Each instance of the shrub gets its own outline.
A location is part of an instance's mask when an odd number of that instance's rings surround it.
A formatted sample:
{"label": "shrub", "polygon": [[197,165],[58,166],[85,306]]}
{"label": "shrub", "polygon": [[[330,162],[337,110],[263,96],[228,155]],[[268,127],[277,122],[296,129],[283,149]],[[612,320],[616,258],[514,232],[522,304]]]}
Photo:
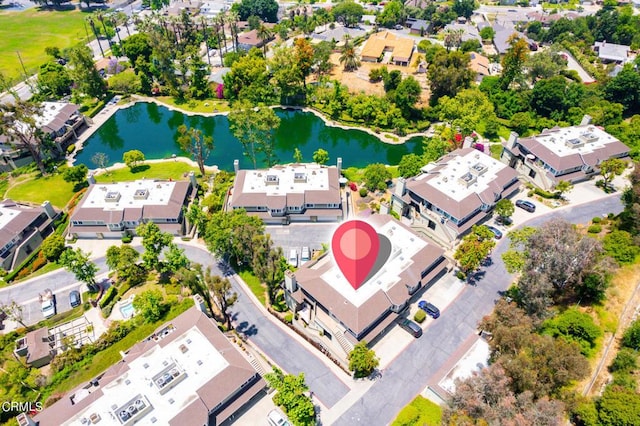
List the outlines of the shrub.
{"label": "shrub", "polygon": [[466,277],[465,273],[460,270],[458,270],[455,275],[456,275],[457,278],[461,280],[465,280],[466,278]]}
{"label": "shrub", "polygon": [[593,224],[597,224],[601,223],[602,219],[601,217],[597,216],[592,218],[592,222]]}
{"label": "shrub", "polygon": [[625,332],[623,336],[622,343],[623,346],[636,350],[640,350],[640,319],[633,322]]}
{"label": "shrub", "polygon": [[165,291],[167,295],[180,295],[182,291],[182,286],[179,284],[166,284],[165,286],[164,284]]}
{"label": "shrub", "polygon": [[418,323],[423,323],[426,318],[426,313],[421,309],[419,310],[418,310],[414,316],[414,320]]}
{"label": "shrub", "polygon": [[122,243],[126,244],[131,243],[132,239],[133,241],[133,236],[129,233],[128,232],[124,234],[121,239]]}
{"label": "shrub", "polygon": [[587,232],[593,234],[597,234],[601,232],[602,230],[602,229],[601,225],[597,224],[594,224],[590,226],[589,227],[587,231]]}
{"label": "shrub", "polygon": [[365,188],[360,188],[359,193],[360,196],[362,197],[366,197],[368,194],[368,190]]}
{"label": "shrub", "polygon": [[389,214],[397,220],[400,220],[400,214],[393,210],[391,210],[390,209]]}
{"label": "shrub", "polygon": [[625,372],[631,372],[637,368],[637,360],[638,354],[634,350],[627,348],[622,348],[618,353],[612,363],[608,368],[611,373],[620,371]]}
{"label": "shrub", "polygon": [[101,299],[99,304],[102,309],[106,306],[113,300],[117,293],[117,288],[116,290],[115,286],[110,286],[107,290]]}
{"label": "shrub", "polygon": [[556,199],[560,198],[560,193],[558,192],[551,192],[543,190],[539,188],[535,188],[534,191],[535,194],[548,199]]}
{"label": "shrub", "polygon": [[293,320],[293,314],[291,313],[289,313],[284,316],[284,321],[289,324],[291,324]]}

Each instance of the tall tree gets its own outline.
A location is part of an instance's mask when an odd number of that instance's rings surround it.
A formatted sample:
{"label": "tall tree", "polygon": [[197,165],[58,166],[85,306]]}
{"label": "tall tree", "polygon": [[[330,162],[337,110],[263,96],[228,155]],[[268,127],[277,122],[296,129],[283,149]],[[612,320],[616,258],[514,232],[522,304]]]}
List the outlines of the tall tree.
{"label": "tall tree", "polygon": [[302,75],[302,81],[306,93],[306,78],[311,72],[312,67],[314,63],[314,49],[311,44],[307,39],[303,38],[297,38],[294,42],[294,54],[295,60]]}
{"label": "tall tree", "polygon": [[70,92],[71,79],[68,72],[65,67],[55,61],[50,61],[40,66],[38,74],[38,85],[41,91],[50,96],[60,97],[65,95]]}
{"label": "tall tree", "polygon": [[69,63],[71,66],[71,75],[79,92],[92,97],[102,97],[105,93],[105,82],[94,65],[92,51],[86,46],[80,45],[72,48],[68,51]]}
{"label": "tall tree", "polygon": [[401,81],[395,91],[395,102],[402,112],[402,113],[405,118],[409,118],[412,114],[415,105],[420,98],[421,92],[422,90],[419,83],[415,79],[413,76],[409,76]]}
{"label": "tall tree", "polygon": [[496,203],[495,207],[495,211],[497,215],[501,218],[503,224],[506,222],[508,218],[512,216],[515,210],[513,202],[509,199],[503,198]]}
{"label": "tall tree", "polygon": [[478,226],[474,225],[470,233],[463,238],[454,255],[454,257],[458,262],[461,269],[467,275],[479,268],[482,263],[487,257],[495,245],[493,238],[493,234],[489,229],[484,226]]}
{"label": "tall tree", "polygon": [[286,375],[278,368],[274,367],[273,372],[265,375],[265,379],[271,388],[277,390],[272,399],[276,405],[282,407],[287,415],[294,425],[310,425],[315,424],[315,410],[313,402],[306,394],[309,389],[305,382],[304,372],[297,376],[291,375]]}
{"label": "tall tree", "polygon": [[178,143],[183,151],[189,152],[198,165],[200,172],[204,177],[205,174],[205,162],[214,146],[212,136],[204,136],[201,130],[192,127],[188,127],[183,124],[178,127]]}
{"label": "tall tree", "polygon": [[139,284],[144,279],[145,271],[137,263],[140,257],[140,253],[132,247],[125,244],[126,245],[117,246],[113,245],[108,248],[106,254],[106,263],[109,270],[114,271],[120,281],[128,281],[132,285]]}
{"label": "tall tree", "polygon": [[277,21],[278,3],[274,0],[241,0],[237,8],[233,8],[238,12],[240,20],[246,20],[251,16],[257,16],[265,22],[276,23]]}
{"label": "tall tree", "polygon": [[267,107],[255,107],[247,102],[239,102],[228,115],[231,130],[234,136],[239,140],[243,147],[245,155],[253,162],[254,168],[257,168],[257,154],[261,153],[264,154],[267,166],[269,167],[275,162],[273,141],[274,135],[280,124],[280,119],[273,110]]}
{"label": "tall tree", "polygon": [[150,289],[136,295],[133,301],[133,306],[148,323],[153,323],[161,319],[167,309],[167,305],[164,302],[163,294],[157,289]]}
{"label": "tall tree", "polygon": [[70,249],[64,251],[60,256],[59,263],[69,271],[74,274],[77,279],[87,284],[90,289],[95,289],[95,276],[98,271],[98,268],[96,264],[89,260],[89,253],[85,253],[79,248],[74,250]]}
{"label": "tall tree", "polygon": [[203,281],[207,288],[213,295],[213,300],[221,316],[223,322],[227,330],[232,329],[231,319],[227,310],[237,301],[238,294],[232,290],[232,287],[229,279],[220,277],[219,275],[213,275],[210,268],[207,268],[204,273],[204,277]]}
{"label": "tall tree", "polygon": [[109,162],[109,158],[107,154],[102,152],[97,152],[92,156],[91,160],[94,165],[99,168],[106,170],[106,168]]}
{"label": "tall tree", "polygon": [[616,158],[612,158],[602,162],[600,165],[600,173],[603,178],[603,188],[608,189],[612,181],[615,177],[623,173],[627,165],[625,161],[621,159]]}
{"label": "tall tree", "polygon": [[267,45],[273,36],[273,35],[270,29],[262,23],[261,23],[257,30],[257,37],[261,40],[263,49],[263,52],[266,58],[267,50]]}
{"label": "tall tree", "polygon": [[163,250],[168,247],[173,242],[173,237],[171,234],[161,231],[157,224],[153,222],[147,222],[140,225],[136,228],[136,234],[142,237],[142,245],[145,249],[142,258],[145,266],[149,269],[154,269],[160,271],[160,262],[159,257]]}
{"label": "tall tree", "polygon": [[275,303],[275,296],[280,284],[284,278],[284,271],[286,267],[283,252],[281,247],[274,247],[274,246],[269,234],[258,234],[253,238],[252,243],[253,251],[252,268],[256,276],[267,286],[270,304]]}
{"label": "tall tree", "polygon": [[366,341],[362,341],[355,345],[351,352],[348,354],[349,368],[354,374],[354,378],[360,378],[367,377],[372,374],[379,364],[379,359],[373,350],[368,348]]}
{"label": "tall tree", "polygon": [[321,165],[326,164],[329,160],[329,153],[325,150],[321,148],[320,148],[314,152],[312,158],[314,162]]}
{"label": "tall tree", "polygon": [[343,65],[344,71],[348,72],[356,70],[360,65],[360,60],[359,60],[356,52],[355,47],[351,41],[347,39],[344,44],[341,50],[341,54],[339,60],[339,62]]}
{"label": "tall tree", "polygon": [[524,64],[528,57],[529,47],[525,39],[521,38],[517,34],[513,34],[508,40],[510,47],[502,58],[502,66],[503,70],[500,79],[500,83],[503,90],[507,90],[513,82],[522,83]]}
{"label": "tall tree", "polygon": [[12,104],[4,103],[0,105],[0,134],[8,137],[9,143],[18,149],[27,151],[32,157],[41,173],[46,174],[45,163],[44,165],[43,156],[47,150],[46,145],[46,138],[36,123],[36,119],[42,112],[41,104],[33,102],[20,100],[17,96]]}
{"label": "tall tree", "polygon": [[452,97],[456,95],[459,90],[469,87],[474,77],[474,73],[468,67],[470,59],[469,55],[458,51],[448,52],[440,49],[429,64],[427,74],[429,79],[431,91],[430,103],[435,106],[439,98],[446,95]]}
{"label": "tall tree", "polygon": [[249,264],[253,258],[253,239],[256,235],[264,232],[264,224],[258,217],[248,215],[243,209],[235,209],[230,212],[221,211],[212,214],[207,223],[204,239],[208,249],[217,256],[221,258],[231,258],[240,263]]}

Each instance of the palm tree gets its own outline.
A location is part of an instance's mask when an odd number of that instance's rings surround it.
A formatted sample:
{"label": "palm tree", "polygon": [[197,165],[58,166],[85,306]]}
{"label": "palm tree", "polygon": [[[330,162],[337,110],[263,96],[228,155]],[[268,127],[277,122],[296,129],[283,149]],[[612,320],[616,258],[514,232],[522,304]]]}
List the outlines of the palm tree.
{"label": "palm tree", "polygon": [[345,42],[343,47],[341,51],[341,55],[339,59],[340,63],[343,64],[343,69],[348,72],[356,70],[360,66],[360,62],[358,58],[355,50],[355,46],[351,43],[348,36],[345,36]]}
{"label": "palm tree", "polygon": [[263,24],[265,23],[261,23],[259,28],[257,30],[257,37],[262,41],[264,53],[265,58],[266,58],[267,48],[267,42],[271,39],[272,35],[272,32]]}
{"label": "palm tree", "polygon": [[239,48],[238,37],[238,30],[237,23],[239,20],[239,14],[235,11],[231,10],[228,14],[229,16],[228,20],[230,24],[230,28],[232,40],[232,43],[234,47],[234,51],[237,52]]}
{"label": "palm tree", "polygon": [[[228,53],[226,42],[225,25],[227,21],[227,12],[223,12],[218,15],[218,16],[216,21],[219,26],[219,28],[221,32],[221,40],[225,50],[224,54]],[[222,56],[222,50],[220,50],[221,58]],[[220,49],[222,49],[222,45],[219,45]]]}
{"label": "palm tree", "polygon": [[463,29],[457,30],[445,30],[444,44],[448,51],[453,47],[457,48],[461,45],[462,41]]}

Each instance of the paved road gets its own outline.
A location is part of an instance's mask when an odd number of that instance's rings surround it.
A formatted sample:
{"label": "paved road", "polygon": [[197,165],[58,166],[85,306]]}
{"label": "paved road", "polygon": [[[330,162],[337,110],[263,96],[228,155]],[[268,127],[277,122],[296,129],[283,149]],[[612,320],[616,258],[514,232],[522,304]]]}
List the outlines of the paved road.
{"label": "paved road", "polygon": [[[499,294],[511,285],[511,275],[507,273],[501,260],[501,254],[508,249],[508,239],[505,238],[498,243],[492,256],[494,263],[482,271],[484,275],[475,286],[468,286],[456,300],[450,304],[439,319],[426,329],[422,337],[412,342],[384,371],[382,376],[363,397],[358,400],[335,424],[348,426],[355,424],[389,424],[399,411],[426,387],[428,380],[437,372],[453,353],[471,334],[477,332],[477,324],[481,318],[491,312]],[[524,225],[537,226],[555,216],[562,217],[573,223],[585,223],[593,217],[609,213],[619,213],[623,208],[618,195],[606,199],[550,213],[531,220]]]}

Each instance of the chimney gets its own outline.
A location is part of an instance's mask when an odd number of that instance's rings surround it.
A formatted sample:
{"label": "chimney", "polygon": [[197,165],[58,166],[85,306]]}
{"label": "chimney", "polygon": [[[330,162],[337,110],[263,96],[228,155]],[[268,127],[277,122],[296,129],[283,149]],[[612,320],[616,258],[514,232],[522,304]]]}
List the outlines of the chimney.
{"label": "chimney", "polygon": [[19,426],[37,426],[38,424],[26,413],[20,413],[16,418],[17,422]]}
{"label": "chimney", "polygon": [[338,175],[342,174],[341,173],[342,165],[342,157],[338,157],[337,160],[337,165]]}
{"label": "chimney", "polygon": [[192,170],[188,175],[190,182],[191,185],[194,189],[198,187],[198,183],[194,173]]}
{"label": "chimney", "polygon": [[507,141],[506,147],[509,149],[513,149],[518,139],[518,133],[514,132],[511,132],[508,140]]}
{"label": "chimney", "polygon": [[206,305],[204,299],[198,294],[196,294],[192,296],[195,304],[195,307],[206,315],[208,315],[208,313]]}
{"label": "chimney", "polygon": [[298,288],[297,283],[295,276],[292,271],[288,270],[285,273],[284,281],[285,283],[285,289],[291,293],[295,292]]}
{"label": "chimney", "polygon": [[239,171],[239,160],[237,159],[235,159],[233,163],[234,167],[234,172],[237,174]]}
{"label": "chimney", "polygon": [[581,126],[587,125],[591,124],[592,117],[590,115],[586,114],[585,114],[582,119],[580,123]]}
{"label": "chimney", "polygon": [[396,186],[394,194],[399,198],[403,196],[405,191],[406,184],[406,180],[404,178],[400,177],[397,180]]}
{"label": "chimney", "polygon": [[57,214],[56,214],[55,210],[51,204],[50,201],[44,201],[41,206],[46,214],[50,219],[54,219],[55,218]]}
{"label": "chimney", "polygon": [[389,214],[389,206],[386,202],[382,202],[381,204],[380,202],[380,209],[379,213],[382,214]]}
{"label": "chimney", "polygon": [[89,185],[92,185],[96,183],[95,177],[94,177],[93,173],[89,173],[87,177],[87,182],[88,180]]}

